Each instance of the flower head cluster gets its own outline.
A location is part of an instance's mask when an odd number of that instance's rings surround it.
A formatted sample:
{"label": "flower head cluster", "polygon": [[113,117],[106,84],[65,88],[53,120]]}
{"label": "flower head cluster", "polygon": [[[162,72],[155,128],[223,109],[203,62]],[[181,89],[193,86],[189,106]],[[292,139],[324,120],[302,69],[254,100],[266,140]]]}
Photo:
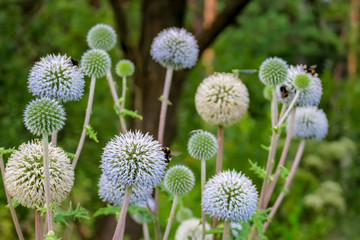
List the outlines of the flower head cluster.
{"label": "flower head cluster", "polygon": [[[43,207],[45,203],[44,177],[43,158],[43,145],[41,141],[36,140],[31,142],[22,144],[19,149],[14,151],[7,162],[5,173],[5,182],[10,195],[20,204],[28,208]],[[70,160],[62,149],[58,147],[52,147],[50,144],[48,151],[49,151],[50,175],[50,180],[51,198],[53,203],[61,203],[70,192],[74,181],[74,172],[70,164]]]}
{"label": "flower head cluster", "polygon": [[101,49],[107,51],[111,50],[115,45],[116,43],[116,34],[113,28],[105,24],[97,24],[90,29],[87,36],[87,41],[90,48],[95,49]]}
{"label": "flower head cluster", "polygon": [[144,134],[139,131],[134,132],[129,131],[117,136],[107,143],[102,156],[101,165],[104,174],[109,182],[116,186],[122,185],[129,186],[140,186],[143,188],[152,187],[160,181],[166,166],[165,160],[165,155],[162,150],[162,146],[148,134]]}
{"label": "flower head cluster", "polygon": [[83,74],[80,68],[72,63],[71,59],[65,55],[55,55],[51,54],[43,58],[39,61],[35,63],[30,72],[28,80],[28,87],[31,93],[38,97],[46,97],[55,99],[61,102],[65,102],[73,100],[78,100],[83,94],[84,83]]}
{"label": "flower head cluster", "polygon": [[110,57],[106,51],[99,49],[92,49],[84,53],[81,59],[81,66],[85,74],[91,77],[99,78],[104,77],[111,66],[111,61]]}
{"label": "flower head cluster", "polygon": [[172,68],[175,70],[180,70],[186,68],[190,68],[194,66],[197,60],[199,52],[197,42],[192,34],[183,29],[173,27],[164,30],[159,33],[154,39],[151,48],[151,54],[154,60],[159,63],[166,68]]}
{"label": "flower head cluster", "polygon": [[116,65],[115,69],[118,76],[123,77],[127,77],[133,75],[135,68],[134,64],[129,60],[125,59],[121,60],[116,64]]}
{"label": "flower head cluster", "polygon": [[266,85],[271,86],[275,86],[284,82],[285,82],[288,74],[288,67],[287,62],[282,59],[277,57],[273,57],[265,60],[260,67],[259,73],[259,77],[261,81],[262,82]]}
{"label": "flower head cluster", "polygon": [[212,134],[206,131],[198,130],[200,131],[195,132],[190,138],[188,142],[188,150],[191,156],[195,158],[195,159],[204,160],[208,160],[214,156],[216,156],[215,155],[217,151],[217,141],[216,137]]}
{"label": "flower head cluster", "polygon": [[328,121],[324,112],[316,107],[297,107],[295,114],[295,120],[293,134],[293,138],[307,138],[319,140],[323,139],[326,135],[328,130]]}
{"label": "flower head cluster", "polygon": [[257,200],[258,194],[255,187],[247,177],[233,170],[219,173],[208,181],[203,192],[203,201],[202,203],[205,213],[227,221],[247,221],[256,210]]}
{"label": "flower head cluster", "polygon": [[164,184],[167,190],[171,192],[172,194],[177,195],[184,195],[188,193],[193,187],[195,184],[195,178],[193,173],[188,167],[180,165],[179,165],[171,167],[167,172],[164,178]]}
{"label": "flower head cluster", "polygon": [[61,104],[60,104],[55,100],[47,98],[43,98],[41,99],[37,99],[30,102],[27,106],[24,113],[24,121],[27,129],[32,133],[36,135],[43,135],[41,134],[49,135],[59,130],[63,127],[65,119],[65,112]]}
{"label": "flower head cluster", "polygon": [[195,103],[196,109],[200,116],[208,123],[217,125],[228,126],[237,122],[246,114],[249,104],[249,99],[247,87],[242,82],[242,81],[232,74],[228,73],[215,73],[202,81],[197,90],[195,97]]}
{"label": "flower head cluster", "polygon": [[[201,240],[202,238],[202,226],[200,223],[200,219],[195,218],[191,218],[182,222],[178,228],[175,235],[175,240],[186,240],[190,239],[195,240]],[[212,239],[212,235],[207,234],[205,237],[206,240],[208,240]],[[207,231],[210,230],[210,226],[207,222],[205,227]]]}

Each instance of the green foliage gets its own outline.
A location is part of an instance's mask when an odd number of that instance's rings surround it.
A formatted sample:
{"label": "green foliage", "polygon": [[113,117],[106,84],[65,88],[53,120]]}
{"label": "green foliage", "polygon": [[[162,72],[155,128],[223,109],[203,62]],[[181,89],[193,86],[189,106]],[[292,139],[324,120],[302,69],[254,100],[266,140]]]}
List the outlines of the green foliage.
{"label": "green foliage", "polygon": [[136,112],[138,111],[133,111],[126,109],[122,109],[124,110],[121,110],[119,114],[125,117],[127,116],[140,119],[141,120],[144,118]]}
{"label": "green foliage", "polygon": [[89,138],[93,140],[97,143],[99,143],[99,140],[97,138],[97,134],[93,129],[91,125],[90,124],[87,126],[85,126],[86,133],[89,137]]}
{"label": "green foliage", "polygon": [[248,160],[251,166],[250,170],[254,171],[261,179],[264,179],[266,176],[266,170],[263,168],[259,166],[258,165],[256,162],[252,162],[250,159]]}
{"label": "green foliage", "polygon": [[10,154],[16,149],[14,148],[7,149],[3,148],[0,148],[0,155],[5,155]]}
{"label": "green foliage", "polygon": [[67,227],[68,223],[66,220],[66,218],[71,218],[75,221],[76,220],[85,219],[89,219],[88,215],[88,211],[84,208],[80,206],[80,204],[77,205],[75,209],[73,209],[72,204],[72,202],[69,202],[69,205],[68,210],[64,211],[62,208],[58,207],[57,210],[57,211],[53,219],[54,222],[59,223]]}
{"label": "green foliage", "polygon": [[127,210],[130,215],[140,215],[142,219],[143,220],[148,223],[155,221],[156,217],[153,215],[151,213],[148,209],[140,206],[134,205],[130,205]]}
{"label": "green foliage", "polygon": [[286,179],[289,173],[289,171],[286,167],[282,166],[280,166],[279,171],[279,176],[282,178]]}
{"label": "green foliage", "polygon": [[121,206],[113,206],[109,204],[106,204],[108,205],[105,208],[101,208],[97,210],[94,214],[94,217],[97,217],[103,215],[109,215],[111,214],[116,216],[121,210]]}

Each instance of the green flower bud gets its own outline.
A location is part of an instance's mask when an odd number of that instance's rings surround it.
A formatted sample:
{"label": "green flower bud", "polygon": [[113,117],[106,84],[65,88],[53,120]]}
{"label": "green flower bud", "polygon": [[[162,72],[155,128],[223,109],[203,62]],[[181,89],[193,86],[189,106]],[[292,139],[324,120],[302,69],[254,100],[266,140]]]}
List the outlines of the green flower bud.
{"label": "green flower bud", "polygon": [[121,60],[117,63],[115,68],[116,72],[117,75],[121,77],[125,77],[132,76],[134,72],[135,68],[134,64],[129,60],[124,59],[122,60]]}
{"label": "green flower bud", "polygon": [[188,167],[180,165],[178,165],[170,168],[167,172],[164,179],[164,182],[166,189],[175,195],[184,195],[188,193],[193,187],[195,183],[195,178],[193,173]]}

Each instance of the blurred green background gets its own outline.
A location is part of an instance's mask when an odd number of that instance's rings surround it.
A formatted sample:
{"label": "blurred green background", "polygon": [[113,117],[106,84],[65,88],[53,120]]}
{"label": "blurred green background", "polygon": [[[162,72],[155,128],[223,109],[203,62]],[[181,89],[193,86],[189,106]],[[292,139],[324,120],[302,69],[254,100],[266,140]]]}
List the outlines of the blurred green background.
{"label": "blurred green background", "polygon": [[[194,97],[197,86],[212,71],[229,72],[233,69],[257,69],[265,58],[272,56],[282,57],[290,64],[315,64],[325,90],[319,107],[325,111],[329,120],[329,134],[323,142],[307,142],[304,155],[289,193],[267,232],[268,239],[327,239],[331,240],[360,239],[360,159],[359,155],[360,121],[360,83],[359,64],[356,60],[360,57],[359,44],[359,3],[354,11],[354,0],[282,0],[276,1],[252,0],[237,18],[236,23],[226,28],[211,46],[214,56],[209,65],[208,57],[199,61],[186,77],[179,102],[176,136],[171,145],[172,150],[176,153],[171,164],[187,164],[200,180],[200,162],[188,156],[186,145],[190,131],[201,128],[216,134],[216,128],[203,122],[195,110]],[[0,8],[0,147],[17,147],[22,143],[34,138],[24,127],[22,116],[26,104],[33,98],[27,88],[27,76],[33,64],[41,57],[51,53],[62,53],[80,59],[83,52],[88,49],[86,42],[87,31],[97,23],[105,23],[115,27],[114,11],[107,0],[18,1],[14,0],[1,0]],[[241,122],[225,129],[224,167],[243,172],[253,180],[260,192],[261,181],[250,169],[248,158],[264,166],[268,154],[259,145],[269,145],[270,125],[270,106],[263,96],[263,87],[256,74],[241,74],[241,78],[248,88],[250,97],[249,113]],[[97,83],[91,124],[98,134],[99,143],[87,139],[76,170],[75,184],[70,197],[63,202],[66,207],[70,199],[75,204],[79,203],[88,210],[90,217],[98,208],[106,206],[97,197],[97,184],[100,174],[99,166],[103,147],[119,130],[118,119],[114,112],[112,99],[105,79],[100,79]],[[75,152],[82,128],[90,79],[86,78],[85,94],[80,101],[66,103],[67,122],[63,130],[59,133],[58,144],[69,152]],[[63,234],[63,239],[98,239],[101,218],[92,218],[73,223],[66,227],[57,224],[56,231]],[[4,189],[0,187],[0,239],[17,239],[6,203]],[[17,211],[27,240],[33,238],[33,212],[19,206]],[[200,217],[200,181],[183,200],[184,206],[192,209],[196,217]],[[140,1],[123,1],[128,3],[127,13],[132,20],[130,31],[134,39],[138,34]],[[185,27],[189,27],[201,13],[202,0],[190,0],[185,19]],[[161,226],[165,227],[171,203],[163,193],[160,211]],[[119,44],[110,54],[114,63],[124,56]],[[293,141],[288,158],[290,163],[295,154],[298,142]],[[208,162],[208,178],[215,170],[215,159]],[[229,1],[218,1],[217,6],[219,12]],[[172,229],[172,235],[179,223],[175,222]],[[355,12],[357,18],[350,18]]]}

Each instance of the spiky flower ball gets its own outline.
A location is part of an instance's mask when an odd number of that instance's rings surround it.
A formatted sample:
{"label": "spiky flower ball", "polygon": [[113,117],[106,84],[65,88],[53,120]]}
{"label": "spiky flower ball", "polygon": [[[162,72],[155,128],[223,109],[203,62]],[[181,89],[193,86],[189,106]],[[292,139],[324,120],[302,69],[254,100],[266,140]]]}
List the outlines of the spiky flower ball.
{"label": "spiky flower ball", "polygon": [[111,50],[115,45],[116,43],[116,34],[113,28],[105,24],[97,24],[90,29],[87,36],[87,41],[90,48],[95,49],[101,49],[107,51]]}
{"label": "spiky flower ball", "polygon": [[99,49],[92,49],[84,53],[81,59],[81,66],[85,74],[90,77],[100,78],[105,76],[108,70],[110,69],[111,65],[111,61],[110,57],[106,51]]}
{"label": "spiky flower ball", "polygon": [[308,88],[309,85],[311,80],[309,76],[307,74],[303,74],[299,73],[301,74],[297,74],[294,79],[294,85],[297,89],[302,90]]}
{"label": "spiky flower ball", "polygon": [[228,126],[237,122],[246,114],[249,104],[248,90],[241,80],[237,78],[234,74],[226,73],[215,73],[204,79],[198,88],[195,97],[195,103],[196,109],[200,116],[208,123],[217,125]]}
{"label": "spiky flower ball", "polygon": [[191,156],[195,158],[195,159],[204,160],[208,160],[214,156],[216,156],[215,155],[217,151],[217,141],[216,137],[212,134],[206,131],[200,130],[198,130],[191,136],[188,142],[188,150]]}
{"label": "spiky flower ball", "polygon": [[[100,198],[104,201],[112,204],[115,206],[122,205],[122,202],[124,197],[126,186],[124,185],[114,185],[109,181],[107,180],[105,175],[103,173],[100,178],[99,185],[99,194]],[[152,192],[152,187],[144,188],[140,186],[136,186],[132,188],[132,189],[130,201],[130,204],[134,204],[141,205],[145,204],[147,201],[149,197],[150,199]]]}
{"label": "spiky flower ball", "polygon": [[[201,240],[202,238],[202,226],[200,223],[200,219],[195,218],[191,218],[182,222],[181,223],[178,228],[175,235],[175,240],[186,240],[190,239],[195,240]],[[207,234],[205,237],[206,240],[208,240],[212,239],[212,234]],[[205,227],[207,231],[210,230],[210,226],[207,222]]]}
{"label": "spiky flower ball", "polygon": [[51,54],[44,57],[33,66],[30,72],[28,80],[28,87],[33,96],[53,98],[61,102],[65,102],[73,100],[78,100],[83,94],[84,83],[83,74],[80,68],[72,63],[71,58],[64,55],[55,55]]}
{"label": "spiky flower ball", "polygon": [[193,187],[195,183],[195,178],[193,173],[188,167],[180,165],[179,165],[169,168],[165,175],[164,180],[164,184],[167,190],[171,192],[172,194],[177,195],[184,195],[188,193]]}
{"label": "spiky flower ball", "polygon": [[117,136],[107,143],[107,144],[102,155],[101,166],[103,173],[111,184],[118,186],[120,185],[135,186],[140,186],[144,188],[152,187],[160,181],[166,166],[165,160],[165,155],[162,150],[162,146],[148,134],[144,134],[139,131],[134,132],[128,131]]}
{"label": "spiky flower ball", "polygon": [[251,180],[242,174],[234,171],[229,171],[221,172],[209,180],[205,186],[202,205],[205,212],[211,216],[214,216],[220,219],[228,221],[247,221],[252,215],[256,209],[258,194],[255,187],[252,183]]}
{"label": "spiky flower ball", "polygon": [[266,85],[271,86],[275,86],[284,82],[285,82],[288,74],[288,67],[287,63],[283,59],[276,57],[272,57],[265,60],[260,67],[259,73],[259,77],[261,81],[262,82]]}
{"label": "spiky flower ball", "polygon": [[[44,176],[43,159],[43,145],[41,141],[37,140],[20,145],[19,149],[13,152],[8,160],[5,171],[5,182],[10,195],[19,203],[24,206],[30,208],[43,207],[45,203]],[[61,203],[67,196],[70,192],[74,181],[74,172],[70,164],[70,160],[62,149],[58,147],[53,147],[50,145],[48,149],[49,152],[51,201],[56,204]]]}
{"label": "spiky flower ball", "polygon": [[308,76],[310,80],[308,87],[304,89],[302,89],[296,102],[297,106],[317,106],[320,101],[322,93],[322,86],[321,81],[316,74],[311,74],[304,70],[305,65],[297,65],[295,66],[290,66],[289,71],[288,77],[285,83],[280,84],[276,88],[277,93],[279,102],[284,103],[290,103],[295,95],[297,90],[295,84],[295,78],[300,74],[304,74]]}
{"label": "spiky flower ball", "polygon": [[323,139],[326,135],[328,130],[328,121],[325,114],[322,110],[315,107],[309,106],[311,107],[297,107],[295,114],[295,120],[293,134],[293,138],[306,138],[319,140]]}
{"label": "spiky flower ball", "polygon": [[174,70],[178,70],[186,68],[190,68],[194,66],[198,58],[198,54],[199,52],[197,42],[192,34],[183,29],[172,27],[162,31],[155,37],[151,46],[151,54],[154,60],[159,63],[166,68],[173,68]]}
{"label": "spiky flower ball", "polygon": [[135,68],[134,64],[129,60],[125,59],[124,59],[122,60],[121,60],[117,63],[115,68],[117,75],[121,77],[125,77],[132,76],[134,72]]}
{"label": "spiky flower ball", "polygon": [[24,120],[26,128],[34,135],[43,135],[41,134],[49,135],[62,129],[65,119],[65,112],[61,104],[60,104],[55,100],[47,98],[40,99],[36,99],[31,101],[26,107],[24,114]]}

